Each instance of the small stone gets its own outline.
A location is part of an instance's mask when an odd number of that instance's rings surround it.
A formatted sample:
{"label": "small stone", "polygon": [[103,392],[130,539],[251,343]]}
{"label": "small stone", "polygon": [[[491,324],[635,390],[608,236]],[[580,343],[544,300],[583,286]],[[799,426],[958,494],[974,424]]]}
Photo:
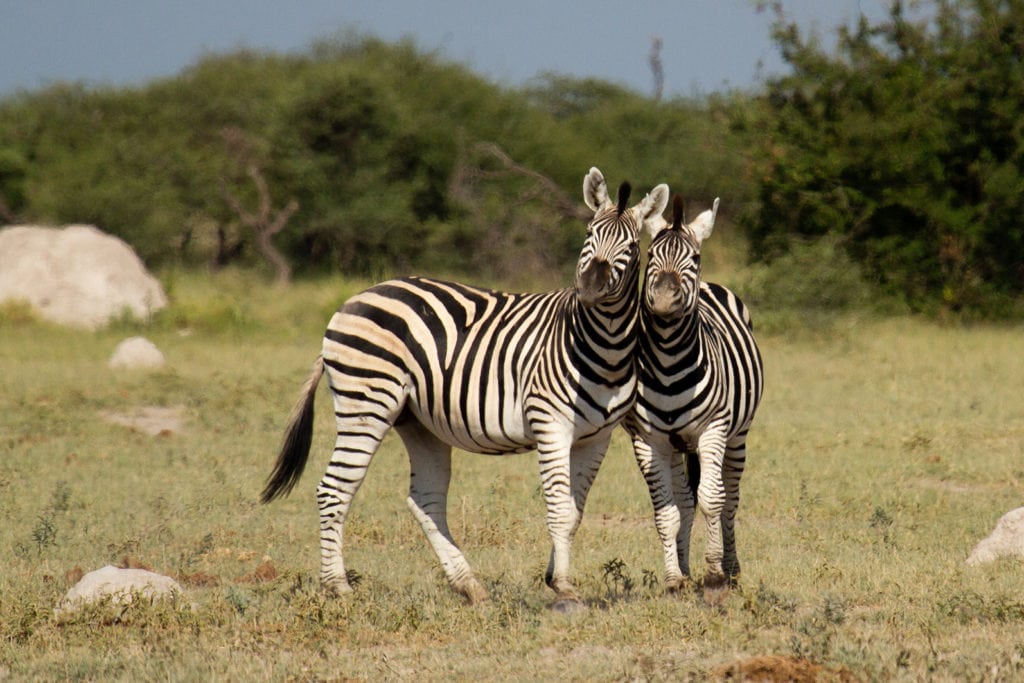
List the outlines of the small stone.
{"label": "small stone", "polygon": [[1024,557],[1024,507],[1012,510],[1001,517],[992,533],[986,538],[979,542],[967,559],[966,564],[975,566],[993,561],[1000,557],[1012,556]]}
{"label": "small stone", "polygon": [[123,569],[109,565],[86,574],[68,592],[55,608],[55,615],[59,617],[64,616],[83,606],[108,599],[111,605],[128,605],[137,597],[146,598],[150,601],[171,596],[182,591],[180,585],[169,577],[141,569]]}
{"label": "small stone", "polygon": [[144,337],[137,336],[126,339],[119,343],[109,359],[108,366],[113,369],[128,368],[140,368],[153,369],[163,367],[166,363],[165,357],[156,345]]}

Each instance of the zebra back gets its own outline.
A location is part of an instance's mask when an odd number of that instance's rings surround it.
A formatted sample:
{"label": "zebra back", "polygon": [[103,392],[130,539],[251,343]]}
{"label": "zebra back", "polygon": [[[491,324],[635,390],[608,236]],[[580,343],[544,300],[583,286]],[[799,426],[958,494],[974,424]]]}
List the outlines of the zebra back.
{"label": "zebra back", "polygon": [[373,419],[394,422],[398,405],[447,443],[469,451],[495,454],[530,450],[538,444],[538,429],[554,429],[553,421],[574,425],[570,439],[586,438],[617,423],[632,406],[636,385],[635,352],[639,321],[639,235],[645,221],[660,215],[667,200],[667,188],[662,185],[635,206],[628,208],[629,185],[621,186],[615,203],[609,199],[600,172],[593,168],[584,184],[584,195],[596,214],[589,225],[576,270],[575,287],[552,292],[528,294],[502,292],[428,278],[410,277],[383,282],[351,298],[333,317],[324,336],[325,365],[339,376],[377,377],[380,381],[353,397],[360,411],[373,413]]}

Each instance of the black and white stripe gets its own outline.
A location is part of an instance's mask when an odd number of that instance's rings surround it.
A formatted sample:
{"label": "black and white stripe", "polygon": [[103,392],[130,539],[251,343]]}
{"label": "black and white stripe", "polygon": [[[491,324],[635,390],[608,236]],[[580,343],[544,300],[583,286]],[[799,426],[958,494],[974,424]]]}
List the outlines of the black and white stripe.
{"label": "black and white stripe", "polygon": [[729,289],[700,280],[700,251],[702,242],[711,234],[719,202],[688,225],[682,224],[682,203],[678,196],[673,201],[673,223],[653,230],[643,285],[640,340],[638,350],[640,380],[636,406],[625,422],[633,441],[636,458],[650,490],[658,533],[663,547],[668,588],[678,588],[689,576],[689,543],[696,499],[707,524],[705,597],[712,600],[739,571],[734,532],[740,481],[745,462],[746,437],[763,391],[763,368],[747,308]]}
{"label": "black and white stripe", "polygon": [[404,442],[410,457],[410,489],[407,501],[439,559],[451,587],[473,602],[487,597],[451,536],[445,516],[453,448],[496,455],[537,449],[552,549],[546,579],[561,601],[571,604],[578,599],[569,575],[570,547],[590,488],[606,450],[611,432],[635,403],[635,347],[638,334],[639,233],[645,220],[659,219],[668,199],[668,189],[662,184],[636,206],[627,209],[629,184],[621,186],[617,204],[610,201],[603,176],[595,167],[584,178],[584,199],[594,212],[576,270],[575,287],[542,294],[512,294],[426,278],[402,278],[381,283],[349,299],[329,321],[322,350],[293,413],[277,463],[262,495],[265,502],[289,491],[300,476],[309,452],[314,391],[325,371],[333,394],[337,428],[336,446],[317,491],[321,532],[321,582],[335,592],[349,592],[342,552],[343,527],[352,500],[383,437],[393,426]]}

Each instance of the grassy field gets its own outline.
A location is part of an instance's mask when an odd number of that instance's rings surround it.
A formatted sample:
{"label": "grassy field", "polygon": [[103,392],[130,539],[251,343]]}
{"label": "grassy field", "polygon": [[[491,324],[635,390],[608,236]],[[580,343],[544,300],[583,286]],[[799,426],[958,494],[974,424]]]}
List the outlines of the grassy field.
{"label": "grassy field", "polygon": [[[470,608],[450,592],[426,541],[404,504],[408,467],[399,441],[390,437],[374,462],[347,526],[347,564],[361,577],[355,595],[338,601],[319,592],[315,487],[331,449],[333,425],[322,385],[310,469],[290,498],[263,507],[257,501],[294,397],[316,353],[330,311],[363,283],[301,283],[283,293],[236,272],[213,277],[166,278],[176,305],[145,329],[126,323],[93,335],[28,321],[16,306],[0,310],[0,669],[0,680],[529,680],[705,680],[765,671],[770,680],[1011,680],[1024,678],[1024,565],[1015,559],[970,569],[962,561],[1002,514],[1021,505],[1024,480],[1024,362],[1021,327],[952,327],[908,319],[838,318],[825,329],[761,336],[768,390],[751,434],[737,532],[743,576],[720,610],[705,607],[696,592],[666,596],[660,587],[661,563],[649,499],[620,431],[594,487],[574,549],[573,570],[589,611],[571,617],[553,613],[541,578],[549,551],[536,463],[532,454],[501,458],[462,454],[455,460],[450,509],[451,528],[492,597],[488,604]],[[101,608],[58,622],[52,610],[77,573],[109,564],[143,566],[178,578],[186,591],[176,602],[134,605],[113,618]],[[105,362],[120,339],[141,332],[163,349],[169,367],[159,372],[111,371]],[[129,412],[141,406],[179,407],[186,421],[180,432],[152,436],[101,420],[103,411]],[[693,553],[701,557],[702,525],[698,522]]]}

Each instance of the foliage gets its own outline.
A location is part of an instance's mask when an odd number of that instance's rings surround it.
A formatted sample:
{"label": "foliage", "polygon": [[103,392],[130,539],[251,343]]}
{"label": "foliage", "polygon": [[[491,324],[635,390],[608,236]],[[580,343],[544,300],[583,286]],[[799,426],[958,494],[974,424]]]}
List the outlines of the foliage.
{"label": "foliage", "polygon": [[891,300],[879,297],[867,280],[861,267],[843,250],[840,240],[831,235],[825,235],[815,240],[793,241],[788,250],[769,263],[755,263],[728,276],[735,291],[742,293],[744,301],[751,309],[756,331],[795,333],[831,333],[836,323],[853,311],[891,313],[900,308]]}
{"label": "foliage", "polygon": [[734,119],[739,129],[764,131],[765,140],[758,150],[759,205],[749,220],[753,251],[757,258],[771,259],[793,246],[792,238],[838,237],[845,251],[888,290],[918,310],[946,309],[974,314],[1008,313],[1011,302],[1024,294],[1024,228],[1019,218],[1024,208],[1024,132],[1019,113],[1024,107],[1024,4],[995,0],[938,0],[919,9],[919,19],[908,18],[903,2],[894,1],[887,21],[871,26],[863,16],[854,29],[840,28],[835,56],[780,15],[773,33],[793,74],[769,81],[759,114],[748,109]]}
{"label": "foliage", "polygon": [[[504,88],[405,40],[395,43],[344,33],[287,56],[250,50],[207,56],[180,74],[135,88],[91,88],[65,83],[0,99],[0,222],[94,223],[130,243],[150,267],[241,266],[269,272],[262,255],[281,253],[299,276],[330,273],[375,280],[407,272],[433,273],[524,290],[564,286],[576,259],[585,214],[579,194],[579,178],[594,164],[614,183],[631,180],[637,195],[664,181],[698,209],[720,195],[724,231],[733,223],[744,228],[751,245],[729,244],[760,264],[736,289],[754,303],[772,300],[779,327],[867,305],[970,317],[1024,315],[1024,230],[1018,218],[1024,208],[1024,84],[1024,11],[1019,4],[993,0],[935,0],[909,14],[895,1],[885,22],[840,28],[834,55],[779,14],[773,33],[793,73],[767,82],[763,93],[730,92],[697,99],[658,100],[601,80],[543,74],[523,88]],[[266,205],[274,212],[298,206],[268,249],[236,209]]]}
{"label": "foliage", "polygon": [[[258,263],[254,233],[240,222],[226,196],[253,207],[258,199],[246,166],[256,166],[266,181],[271,206],[283,207],[294,198],[300,208],[273,242],[300,272],[332,271],[374,277],[410,270],[470,274],[482,279],[563,282],[576,258],[580,232],[579,180],[590,166],[599,165],[613,183],[628,178],[639,192],[665,180],[689,196],[711,192],[743,193],[736,182],[723,188],[718,177],[735,178],[739,156],[710,133],[722,116],[701,104],[685,101],[660,103],[607,83],[548,76],[521,91],[497,86],[406,41],[390,44],[371,37],[344,34],[316,43],[302,54],[278,55],[247,50],[206,57],[177,76],[135,88],[91,89],[68,83],[0,100],[0,194],[9,212],[23,222],[93,223],[129,242],[149,265]],[[240,162],[236,141],[244,139],[246,165]],[[679,163],[699,153],[701,164]]]}

